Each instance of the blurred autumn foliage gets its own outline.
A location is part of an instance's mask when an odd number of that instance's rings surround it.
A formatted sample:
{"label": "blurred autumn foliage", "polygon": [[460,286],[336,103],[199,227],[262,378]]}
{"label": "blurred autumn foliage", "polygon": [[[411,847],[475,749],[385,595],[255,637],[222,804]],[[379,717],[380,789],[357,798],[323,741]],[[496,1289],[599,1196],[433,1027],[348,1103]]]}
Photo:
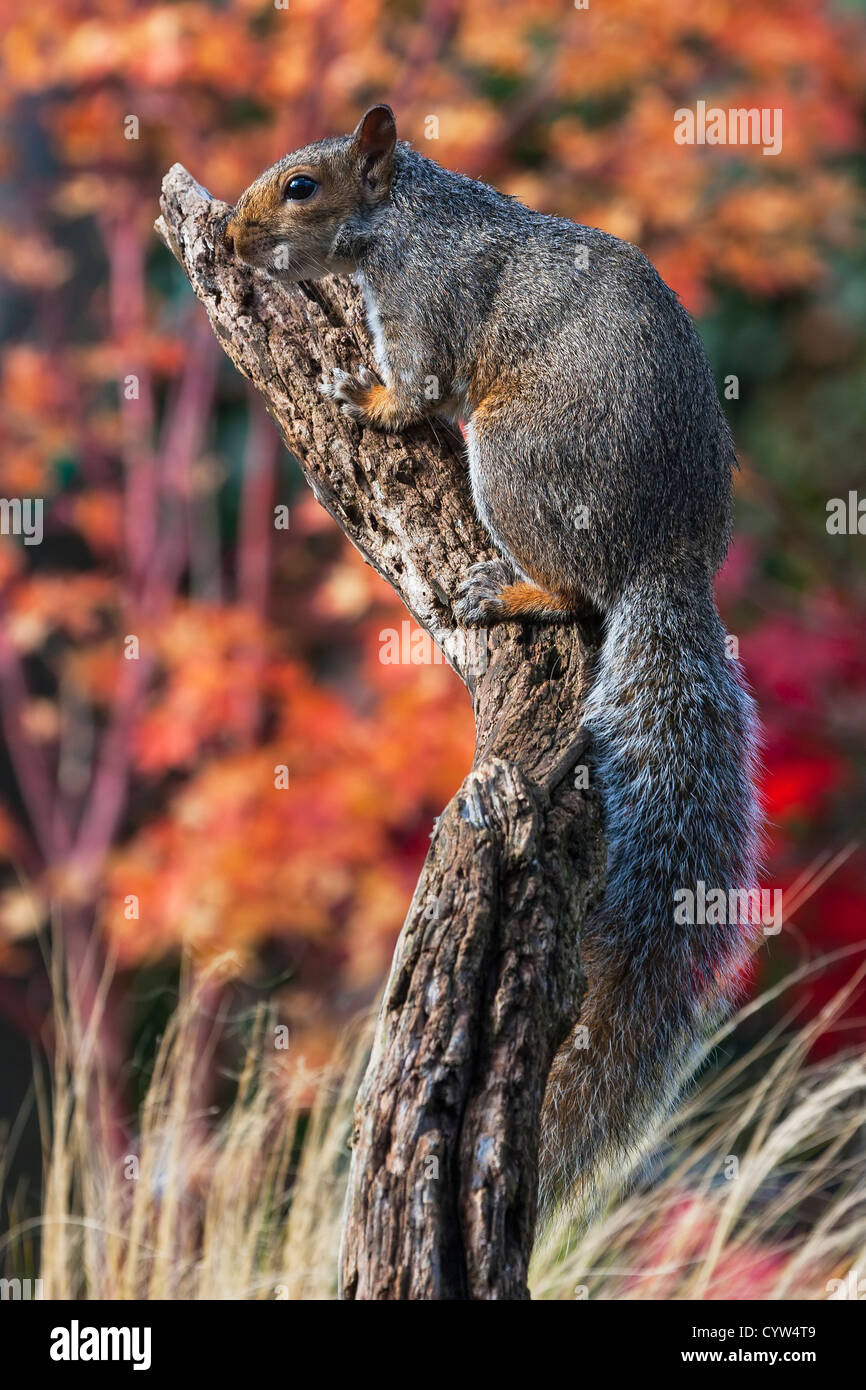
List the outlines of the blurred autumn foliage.
{"label": "blurred autumn foliage", "polygon": [[[862,245],[866,28],[860,9],[823,0],[592,0],[584,10],[562,0],[392,0],[233,0],[155,4],[105,0],[45,7],[3,1],[0,70],[1,494],[45,499],[44,543],[0,536],[0,708],[5,747],[0,766],[0,1014],[39,1037],[49,1005],[35,934],[59,923],[84,1004],[94,997],[105,952],[119,961],[101,1038],[109,1070],[120,1078],[142,1024],[126,998],[141,970],[170,965],[183,945],[198,958],[233,952],[232,989],[274,991],[294,1034],[287,1061],[321,1061],[343,1019],[375,994],[411,894],[433,818],[459,783],[471,757],[472,721],[465,695],[444,664],[383,664],[379,636],[405,616],[307,495],[263,412],[225,362],[182,276],[151,234],[162,172],[179,160],[216,194],[230,199],[289,147],[353,127],[366,102],[388,99],[402,134],[439,161],[491,181],[542,209],[569,215],[639,243],[700,320],[721,388],[741,453],[735,542],[718,597],[758,694],[767,728],[768,881],[787,889],[790,920],[763,958],[771,973],[807,944],[829,950],[866,941],[866,869],[851,847],[862,821],[866,669],[863,537],[827,534],[826,503],[856,487],[866,444],[866,260]],[[784,149],[770,158],[757,146],[677,145],[673,111],[697,102],[783,110]]]}

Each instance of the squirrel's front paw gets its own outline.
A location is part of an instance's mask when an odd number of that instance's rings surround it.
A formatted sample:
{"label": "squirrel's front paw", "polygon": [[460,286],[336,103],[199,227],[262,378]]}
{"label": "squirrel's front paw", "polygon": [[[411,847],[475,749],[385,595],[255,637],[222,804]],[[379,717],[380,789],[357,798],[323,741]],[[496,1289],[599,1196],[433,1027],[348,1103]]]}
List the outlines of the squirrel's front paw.
{"label": "squirrel's front paw", "polygon": [[319,386],[320,393],[339,403],[343,414],[358,421],[366,420],[371,390],[377,387],[382,390],[382,383],[373,371],[365,366],[355,375],[337,368],[331,368],[331,379],[323,381]]}
{"label": "squirrel's front paw", "polygon": [[502,620],[506,611],[500,596],[503,589],[514,582],[514,574],[510,565],[503,559],[476,563],[458,587],[457,596],[453,606],[454,615],[461,626],[486,626]]}

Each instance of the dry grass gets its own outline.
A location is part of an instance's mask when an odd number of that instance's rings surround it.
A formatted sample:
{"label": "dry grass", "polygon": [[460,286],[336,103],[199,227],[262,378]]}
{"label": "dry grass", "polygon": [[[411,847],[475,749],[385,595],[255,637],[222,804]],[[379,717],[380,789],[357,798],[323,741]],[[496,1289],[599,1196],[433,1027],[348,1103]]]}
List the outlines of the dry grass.
{"label": "dry grass", "polygon": [[[590,1222],[553,1221],[536,1243],[531,1278],[534,1297],[554,1299],[827,1299],[829,1281],[855,1269],[866,1275],[866,1057],[839,1054],[823,1065],[807,1060],[817,1038],[838,1021],[866,970],[865,963],[813,1021],[792,1032],[789,1018],[763,1032],[746,1056],[705,1073],[671,1123],[649,1139],[636,1172],[612,1175]],[[736,1030],[763,1013],[798,980],[821,971],[830,959],[808,964],[746,1007],[707,1044],[703,1056],[724,1048]]]}
{"label": "dry grass", "polygon": [[58,1014],[51,1108],[42,1104],[43,1121],[52,1113],[42,1219],[11,1231],[6,1243],[26,1242],[33,1224],[40,1226],[43,1297],[55,1299],[330,1299],[336,1296],[336,1267],[352,1108],[367,1052],[367,1027],[355,1028],[328,1070],[317,1076],[312,1109],[308,1104],[310,1076],[291,1079],[274,1048],[273,1020],[264,1009],[256,1015],[232,1105],[217,1122],[200,1111],[194,1068],[202,1047],[199,1001],[211,981],[205,975],[186,991],[161,1041],[141,1112],[135,1152],[119,1157],[99,1143],[103,1092],[98,1072],[94,1029],[83,1031],[68,1014]]}
{"label": "dry grass", "polygon": [[[352,1104],[369,1041],[369,1026],[358,1027],[319,1084],[311,1113],[274,1055],[270,1018],[258,1014],[232,1105],[217,1121],[197,1113],[194,1071],[201,1044],[197,1028],[196,988],[190,988],[163,1037],[140,1118],[134,1165],[107,1156],[98,1140],[98,1081],[94,1037],[60,1016],[53,1078],[52,1125],[47,1154],[40,1269],[46,1298],[329,1299],[333,1296]],[[866,1060],[850,1054],[821,1065],[807,1060],[814,1040],[842,1011],[861,973],[857,970],[847,990],[807,1027],[768,1030],[749,1055],[707,1071],[679,1116],[677,1132],[659,1133],[648,1148],[655,1178],[634,1180],[624,1198],[611,1183],[607,1199],[588,1224],[558,1222],[537,1241],[531,1278],[534,1297],[552,1299],[827,1298],[827,1282],[855,1267],[866,1273],[866,1150]],[[21,1223],[4,1241],[13,1267],[23,1268],[34,1223]],[[713,1041],[724,1050],[728,1034],[782,993],[779,987],[753,1004]]]}

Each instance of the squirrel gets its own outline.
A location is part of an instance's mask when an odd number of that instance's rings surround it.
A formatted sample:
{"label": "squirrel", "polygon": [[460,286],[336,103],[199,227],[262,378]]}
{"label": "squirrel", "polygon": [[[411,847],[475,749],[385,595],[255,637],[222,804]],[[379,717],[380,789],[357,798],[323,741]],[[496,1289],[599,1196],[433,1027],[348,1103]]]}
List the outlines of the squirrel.
{"label": "squirrel", "polygon": [[554,1059],[544,1102],[539,1160],[541,1207],[597,1191],[597,1173],[630,1157],[651,1123],[672,1108],[686,1062],[739,993],[756,932],[749,922],[727,921],[712,926],[675,916],[676,894],[699,885],[744,893],[753,888],[760,824],[755,778],[759,736],[756,710],[714,604],[712,583],[728,551],[734,445],[697,330],[677,297],[638,248],[602,231],[529,209],[513,198],[424,157],[398,138],[393,111],[382,103],[368,110],[352,134],[316,142],[285,156],[244,191],[225,224],[226,245],[241,261],[292,282],[351,272],[361,286],[379,373],[334,371],[321,389],[353,419],[392,432],[438,414],[463,423],[474,508],[502,558],[474,565],[459,588],[453,610],[460,625],[573,620],[588,609],[601,620],[602,639],[584,712],[601,793],[607,848],[606,884],[602,901],[584,925],[580,954],[588,985],[575,1030]]}

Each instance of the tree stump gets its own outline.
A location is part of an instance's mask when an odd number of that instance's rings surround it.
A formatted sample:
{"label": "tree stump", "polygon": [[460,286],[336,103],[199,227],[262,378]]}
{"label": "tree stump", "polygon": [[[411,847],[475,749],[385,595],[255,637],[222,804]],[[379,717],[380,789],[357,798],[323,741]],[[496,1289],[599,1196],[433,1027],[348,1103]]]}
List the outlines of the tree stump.
{"label": "tree stump", "polygon": [[524,1299],[535,1223],[540,1109],[552,1058],[576,1020],[584,986],[579,957],[580,925],[602,890],[604,855],[597,799],[574,774],[588,754],[580,714],[594,638],[575,625],[527,628],[511,624],[473,633],[456,628],[450,601],[470,565],[495,553],[473,510],[461,438],[439,422],[392,437],[358,426],[319,393],[318,384],[334,365],[351,371],[372,358],[359,292],[342,277],[287,287],[232,260],[220,236],[228,210],[176,164],[164,179],[157,231],[184,269],[227,355],[258,390],[317,498],[367,561],[388,581],[464,682],[473,701],[477,737],[473,767],[439,820],[395,953],[367,1072],[357,1101],[341,1258],[341,1294],[344,1299]]}

